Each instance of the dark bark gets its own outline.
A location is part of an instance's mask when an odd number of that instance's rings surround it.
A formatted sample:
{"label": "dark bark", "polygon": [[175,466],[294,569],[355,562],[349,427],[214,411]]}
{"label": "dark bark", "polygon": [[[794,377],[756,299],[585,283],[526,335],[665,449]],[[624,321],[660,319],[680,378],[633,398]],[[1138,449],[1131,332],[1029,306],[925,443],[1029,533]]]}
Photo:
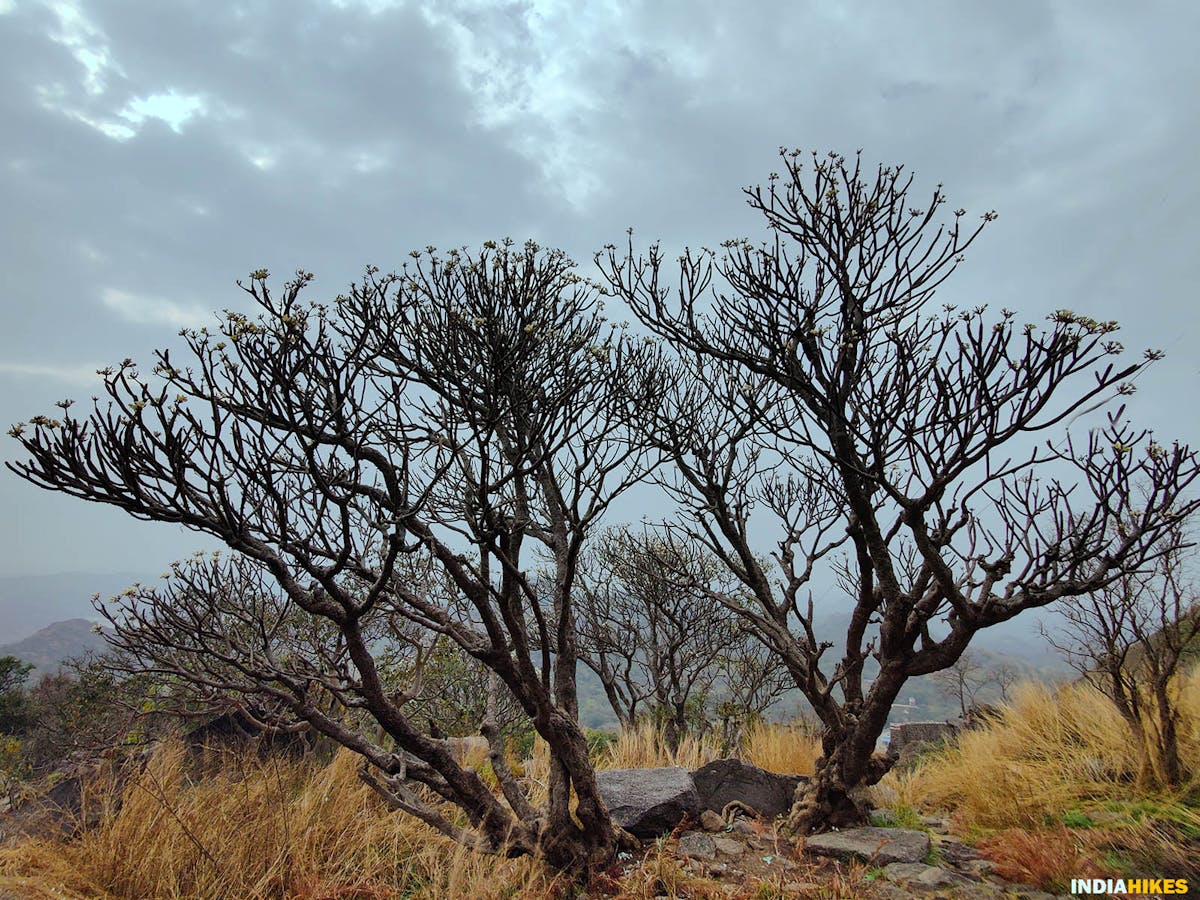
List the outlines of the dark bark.
{"label": "dark bark", "polygon": [[[1066,597],[1089,595],[1160,556],[1170,530],[1198,506],[1185,492],[1198,476],[1198,457],[1186,446],[1161,446],[1127,424],[1120,408],[1080,446],[1067,437],[1015,457],[1012,451],[1132,390],[1130,380],[1160,353],[1148,351],[1144,360],[1118,366],[1117,324],[1059,309],[1045,325],[1017,325],[1014,312],[933,305],[934,297],[995,213],[969,227],[961,210],[941,224],[942,188],[922,202],[911,195],[912,177],[896,166],[865,172],[859,160],[784,152],[782,174],[744,193],[772,231],[762,244],[730,239],[721,253],[684,251],[678,277],[663,278],[663,254],[656,244],[646,257],[618,255],[613,245],[599,258],[609,287],[661,340],[674,374],[642,430],[675,464],[661,479],[680,503],[679,541],[702,541],[740,585],[736,596],[714,581],[702,586],[748,624],[786,669],[826,730],[821,772],[793,819],[807,829],[863,818],[857,792],[881,773],[872,751],[904,681],[953,666],[978,631]],[[823,567],[856,604],[837,659],[832,659],[833,636],[820,634],[810,585]],[[766,517],[777,526],[769,560],[758,553],[753,537]],[[877,660],[882,674],[868,685],[865,663]]]}
{"label": "dark bark", "polygon": [[[621,839],[600,799],[577,718],[575,605],[580,548],[613,499],[644,476],[652,460],[627,427],[640,398],[623,375],[630,368],[647,371],[654,359],[598,316],[596,296],[561,252],[489,243],[478,254],[428,251],[398,274],[382,276],[373,268],[330,308],[300,301],[307,272],[274,297],[260,271],[245,289],[261,315],[228,312],[218,332],[184,331],[190,364],[159,352],[151,384],[130,360],[103,372],[106,397],[85,418],[39,416],[13,428],[29,457],[8,467],[38,486],[122,508],[138,518],[176,523],[216,536],[236,552],[233,560],[199,560],[177,567],[165,590],[137,586],[104,610],[130,666],[184,681],[202,694],[252,696],[361,755],[365,779],[388,803],[478,850],[500,853],[543,852],[552,865],[575,872],[610,859]],[[494,756],[502,797],[419,724],[427,720],[418,698],[423,666],[435,641],[450,644],[485,668],[551,748],[550,799],[540,810],[522,797],[501,756]],[[466,813],[466,827],[441,810],[447,802]]]}

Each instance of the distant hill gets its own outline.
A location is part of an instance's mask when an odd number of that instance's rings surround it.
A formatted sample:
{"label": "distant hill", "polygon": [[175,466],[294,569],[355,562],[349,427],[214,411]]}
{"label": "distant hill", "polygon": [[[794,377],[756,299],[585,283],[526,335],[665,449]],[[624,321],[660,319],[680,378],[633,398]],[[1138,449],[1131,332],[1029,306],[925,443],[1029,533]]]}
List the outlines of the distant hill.
{"label": "distant hill", "polygon": [[96,615],[91,605],[92,594],[99,593],[105,597],[119,593],[139,579],[150,583],[156,576],[144,573],[72,573],[38,576],[0,576],[0,645],[17,642],[54,623],[72,619],[93,619]]}
{"label": "distant hill", "polygon": [[23,640],[0,646],[0,656],[14,656],[36,667],[35,677],[53,671],[67,658],[80,656],[89,651],[101,652],[107,647],[103,637],[93,630],[93,621],[76,618],[50,624]]}

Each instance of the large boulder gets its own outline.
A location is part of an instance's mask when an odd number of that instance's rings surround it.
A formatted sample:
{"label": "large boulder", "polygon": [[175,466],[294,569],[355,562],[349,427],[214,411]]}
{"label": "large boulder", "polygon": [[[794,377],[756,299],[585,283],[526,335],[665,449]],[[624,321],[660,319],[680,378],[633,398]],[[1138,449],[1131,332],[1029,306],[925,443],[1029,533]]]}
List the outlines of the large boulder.
{"label": "large boulder", "polygon": [[842,859],[857,859],[880,867],[895,863],[909,863],[924,862],[931,848],[931,838],[926,832],[906,829],[871,827],[862,827],[812,835],[805,840],[804,850],[808,853]]}
{"label": "large boulder", "polygon": [[766,818],[773,818],[786,812],[791,808],[798,785],[807,780],[805,776],[773,773],[736,759],[720,759],[709,763],[692,773],[701,808],[719,813],[732,801],[738,801],[753,809]]}
{"label": "large boulder", "polygon": [[696,817],[700,809],[699,799],[692,778],[686,769],[679,767],[662,767],[658,768],[601,770],[597,774],[599,792],[615,822],[620,826],[639,838],[652,838],[671,831],[686,817]]}

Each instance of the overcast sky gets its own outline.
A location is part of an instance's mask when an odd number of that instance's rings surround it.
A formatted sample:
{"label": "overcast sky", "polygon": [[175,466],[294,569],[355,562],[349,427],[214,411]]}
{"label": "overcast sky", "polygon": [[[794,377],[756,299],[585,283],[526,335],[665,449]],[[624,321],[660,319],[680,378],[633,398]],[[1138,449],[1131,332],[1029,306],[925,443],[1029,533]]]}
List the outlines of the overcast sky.
{"label": "overcast sky", "polygon": [[[261,266],[283,276],[301,267],[317,273],[312,299],[331,299],[369,263],[398,268],[413,247],[471,244],[508,235],[563,247],[590,273],[592,252],[635,226],[637,243],[714,244],[724,237],[766,234],[744,205],[740,187],[766,180],[780,146],[863,151],[866,161],[907,164],[926,195],[940,180],[953,207],[1001,213],[941,295],[946,302],[1012,307],[1033,322],[1060,307],[1122,321],[1130,353],[1161,346],[1169,357],[1142,378],[1131,409],[1162,438],[1197,442],[1200,234],[1199,5],[1189,2],[932,3],[478,2],[156,2],[0,0],[0,421],[6,427],[68,397],[84,400],[97,391],[96,369],[129,356],[144,362],[183,326],[209,324],[213,310],[244,306],[234,280]],[[117,511],[38,491],[4,470],[0,475],[0,575],[87,570],[156,572],[203,541],[173,526],[136,523]],[[14,459],[19,445],[0,437],[0,459]]]}

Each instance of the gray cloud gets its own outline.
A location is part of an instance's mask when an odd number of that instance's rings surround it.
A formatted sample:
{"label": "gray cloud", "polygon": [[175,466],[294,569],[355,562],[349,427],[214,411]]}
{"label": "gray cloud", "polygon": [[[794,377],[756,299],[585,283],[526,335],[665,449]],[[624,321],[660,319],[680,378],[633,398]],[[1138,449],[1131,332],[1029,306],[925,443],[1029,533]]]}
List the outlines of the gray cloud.
{"label": "gray cloud", "polygon": [[[761,233],[738,188],[766,179],[780,145],[863,151],[867,161],[908,163],[924,193],[944,181],[952,204],[1002,213],[945,292],[946,300],[1009,306],[1034,319],[1059,306],[1123,320],[1128,347],[1164,346],[1169,358],[1143,378],[1135,412],[1167,436],[1200,439],[1186,402],[1200,375],[1191,353],[1200,329],[1191,294],[1200,274],[1194,243],[1200,187],[1194,96],[1200,73],[1191,45],[1200,17],[1193,5],[872,3],[773,4],[501,2],[298,2],[129,4],[110,0],[45,2],[0,3],[0,260],[4,273],[0,338],[0,418],[15,422],[67,395],[87,399],[89,371],[125,356],[143,359],[197,315],[243,302],[233,280],[262,265],[282,274],[301,267],[318,273],[313,292],[331,297],[367,263],[398,266],[412,246],[470,243],[508,234],[560,245],[589,268],[591,252],[634,225],[638,242],[712,244],[726,236]],[[160,565],[194,547],[198,538],[49,495],[0,476],[0,573]]]}

